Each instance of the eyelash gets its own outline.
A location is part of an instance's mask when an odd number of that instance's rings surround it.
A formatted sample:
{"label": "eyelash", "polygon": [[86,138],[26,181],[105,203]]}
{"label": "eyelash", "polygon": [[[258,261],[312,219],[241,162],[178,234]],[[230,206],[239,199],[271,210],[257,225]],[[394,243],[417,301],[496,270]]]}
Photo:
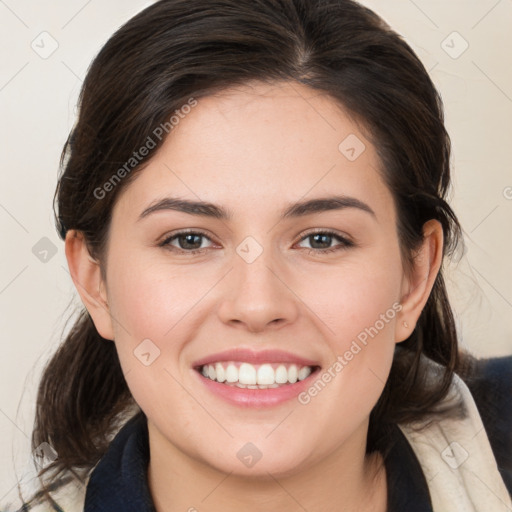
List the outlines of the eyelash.
{"label": "eyelash", "polygon": [[[348,239],[332,231],[319,229],[307,233],[303,235],[299,242],[304,240],[311,236],[318,234],[328,235],[338,240],[342,244],[326,249],[318,249],[300,248],[307,252],[308,254],[323,255],[341,250],[345,250],[355,246],[355,243]],[[179,248],[170,245],[170,242],[179,237],[185,235],[200,235],[210,240],[207,234],[201,231],[185,230],[176,233],[166,238],[157,246],[181,253],[196,254],[202,253],[210,248],[186,250]]]}

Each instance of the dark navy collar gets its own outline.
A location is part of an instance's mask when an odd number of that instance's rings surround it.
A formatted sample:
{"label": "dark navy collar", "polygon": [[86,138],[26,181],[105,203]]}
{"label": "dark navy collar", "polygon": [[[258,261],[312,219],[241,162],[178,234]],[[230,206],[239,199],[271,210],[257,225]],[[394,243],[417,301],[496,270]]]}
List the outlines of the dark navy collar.
{"label": "dark navy collar", "polygon": [[95,467],[90,476],[85,495],[84,512],[156,512],[149,490],[147,479],[147,471],[149,460],[149,441],[146,416],[140,412],[128,421],[121,429],[112,441],[106,453]]}
{"label": "dark navy collar", "polygon": [[[147,479],[147,470],[149,462],[149,448],[147,420],[143,413],[138,413],[123,426],[111,443],[107,452],[91,473],[86,492],[84,508],[84,512],[156,512],[149,490]],[[388,490],[388,512],[433,512],[427,484],[417,458],[407,440],[399,428],[395,426],[392,430],[392,447],[386,459],[386,466]]]}
{"label": "dark navy collar", "polygon": [[391,448],[385,460],[388,494],[387,512],[433,512],[433,510],[427,483],[419,462],[407,439],[398,426],[393,425],[390,432],[391,440]]}

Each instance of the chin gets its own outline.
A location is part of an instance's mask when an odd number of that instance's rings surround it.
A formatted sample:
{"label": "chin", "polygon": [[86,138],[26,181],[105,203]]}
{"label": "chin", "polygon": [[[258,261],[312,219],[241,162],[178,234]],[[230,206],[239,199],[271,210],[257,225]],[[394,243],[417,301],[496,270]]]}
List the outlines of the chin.
{"label": "chin", "polygon": [[[214,452],[208,450],[209,453],[198,454],[200,460],[217,471],[245,478],[267,479],[271,476],[276,477],[286,477],[301,472],[309,456],[297,447],[305,445],[301,442],[297,444],[275,439],[279,442],[273,442],[263,439],[255,442],[232,440],[221,447],[217,445]],[[218,456],[221,451],[223,456]]]}

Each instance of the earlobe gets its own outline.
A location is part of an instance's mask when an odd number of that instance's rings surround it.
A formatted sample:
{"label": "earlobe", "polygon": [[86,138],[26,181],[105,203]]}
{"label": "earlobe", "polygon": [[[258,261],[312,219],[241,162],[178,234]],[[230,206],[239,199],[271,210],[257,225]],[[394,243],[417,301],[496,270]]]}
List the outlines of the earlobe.
{"label": "earlobe", "polygon": [[396,337],[396,343],[406,340],[412,332],[430,295],[442,263],[443,255],[443,229],[439,221],[432,219],[425,223],[423,227],[423,243],[415,255],[412,269],[409,276],[403,280],[400,320],[397,324]]}
{"label": "earlobe", "polygon": [[114,335],[107,297],[105,284],[101,275],[101,270],[99,262],[92,258],[89,251],[82,233],[75,230],[69,230],[66,236],[65,245],[65,252],[72,280],[99,333],[105,339],[114,340]]}

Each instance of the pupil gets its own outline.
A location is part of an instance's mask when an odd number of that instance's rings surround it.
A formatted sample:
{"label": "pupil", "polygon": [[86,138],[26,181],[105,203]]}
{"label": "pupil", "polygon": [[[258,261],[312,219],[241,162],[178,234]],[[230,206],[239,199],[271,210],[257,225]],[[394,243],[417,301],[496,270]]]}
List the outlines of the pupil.
{"label": "pupil", "polygon": [[[316,241],[313,243],[317,243],[318,240],[315,240],[316,239],[322,238],[324,242],[320,241],[320,244],[325,243],[323,244],[328,246],[331,244],[329,244],[331,237],[330,235],[322,234],[315,234],[311,236],[314,237],[312,238]],[[327,242],[326,240],[327,238]]]}
{"label": "pupil", "polygon": [[[186,234],[187,235],[183,235],[180,237],[180,244],[181,248],[193,248],[191,249],[199,248],[201,244],[199,240],[198,247],[190,247],[190,245],[194,245],[194,242],[190,242],[191,239],[195,238],[195,239],[200,239],[202,235]],[[182,241],[185,240],[185,244],[182,244],[181,241]],[[196,244],[195,245],[197,245],[197,240],[196,240]]]}

